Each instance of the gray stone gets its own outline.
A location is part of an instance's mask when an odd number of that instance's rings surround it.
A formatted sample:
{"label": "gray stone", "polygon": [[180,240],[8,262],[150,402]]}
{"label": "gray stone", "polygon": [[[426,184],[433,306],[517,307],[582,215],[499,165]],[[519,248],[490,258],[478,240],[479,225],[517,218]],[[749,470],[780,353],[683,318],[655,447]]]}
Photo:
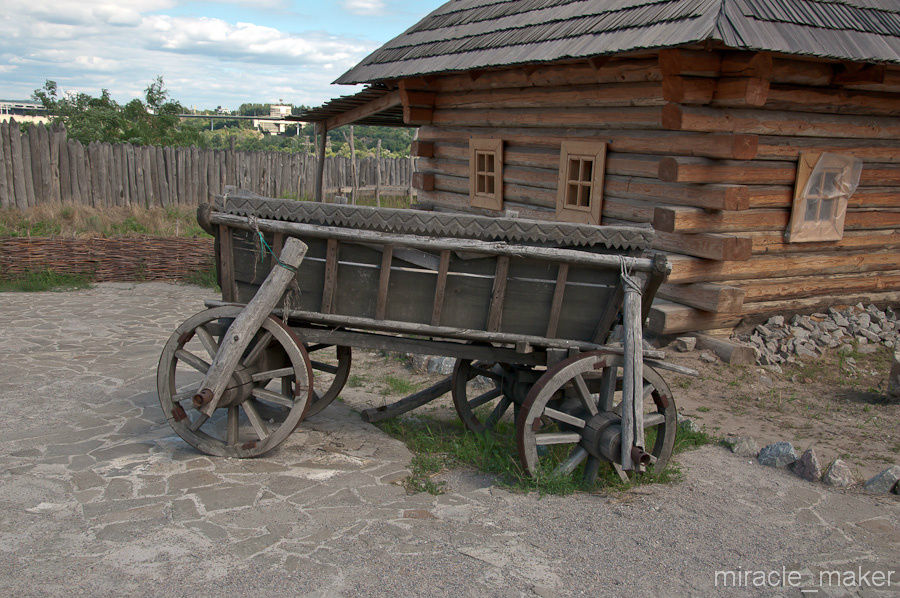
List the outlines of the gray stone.
{"label": "gray stone", "polygon": [[759,453],[758,462],[762,465],[776,467],[786,467],[797,461],[797,456],[796,451],[790,442],[782,441],[765,446]]}
{"label": "gray stone", "polygon": [[851,486],[854,481],[853,473],[847,463],[840,459],[836,459],[829,464],[822,478],[823,483],[830,486],[844,488]]}
{"label": "gray stone", "polygon": [[865,483],[864,487],[867,491],[881,493],[887,493],[892,492],[900,480],[900,465],[895,465],[886,469],[875,476]]}
{"label": "gray stone", "polygon": [[692,419],[679,417],[678,423],[679,427],[689,432],[694,433],[698,433],[702,431],[701,427],[695,422]]}
{"label": "gray stone", "polygon": [[800,459],[793,463],[791,467],[795,474],[808,481],[815,482],[821,478],[821,468],[815,453],[812,449],[808,449],[801,455]]}
{"label": "gray stone", "polygon": [[760,375],[758,380],[761,385],[765,387],[770,388],[774,386],[774,383],[772,379],[767,376],[763,375]]}
{"label": "gray stone", "polygon": [[878,335],[874,333],[867,329],[860,329],[859,334],[863,337],[865,337],[868,341],[876,344],[880,342],[880,339]]}
{"label": "gray stone", "polygon": [[764,325],[758,325],[755,329],[756,332],[763,337],[771,337],[773,333],[771,329]]}
{"label": "gray stone", "polygon": [[893,357],[892,366],[890,371],[887,389],[887,395],[890,402],[900,402],[900,352],[894,352]]}
{"label": "gray stone", "polygon": [[701,352],[700,357],[701,360],[708,363],[715,363],[719,360],[716,356],[708,352],[704,351],[705,352]]}
{"label": "gray stone", "polygon": [[426,370],[428,373],[444,375],[449,375],[453,373],[456,360],[450,357],[432,357],[428,362]]}
{"label": "gray stone", "polygon": [[775,364],[769,364],[767,365],[763,365],[762,367],[768,371],[779,375],[783,374],[783,370],[779,365]]}
{"label": "gray stone", "polygon": [[766,323],[767,326],[779,326],[777,327],[783,326],[785,321],[784,317],[780,315],[776,315],[768,319]]}
{"label": "gray stone", "polygon": [[872,354],[878,351],[878,346],[874,344],[866,344],[860,346],[857,350],[858,353],[863,354]]}
{"label": "gray stone", "polygon": [[856,317],[856,321],[861,328],[866,328],[870,325],[871,321],[871,316],[867,313],[863,313]]}
{"label": "gray stone", "polygon": [[754,438],[750,437],[731,437],[724,440],[731,452],[739,456],[746,457],[757,457],[759,450],[758,444]]}
{"label": "gray stone", "polygon": [[799,357],[810,358],[814,359],[818,357],[817,353],[809,349],[808,346],[797,346],[796,352]]}
{"label": "gray stone", "polygon": [[675,349],[680,352],[689,352],[694,350],[696,346],[697,340],[695,337],[689,337],[678,337],[673,344]]}

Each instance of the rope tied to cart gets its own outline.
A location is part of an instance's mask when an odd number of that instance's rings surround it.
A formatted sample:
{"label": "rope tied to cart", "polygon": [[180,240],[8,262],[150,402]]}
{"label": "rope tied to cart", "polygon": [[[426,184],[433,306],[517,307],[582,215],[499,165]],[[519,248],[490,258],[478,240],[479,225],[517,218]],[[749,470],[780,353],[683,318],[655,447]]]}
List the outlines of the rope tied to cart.
{"label": "rope tied to cart", "polygon": [[288,322],[288,314],[292,311],[294,306],[300,307],[300,298],[301,292],[296,278],[299,271],[299,269],[283,262],[281,260],[274,250],[268,243],[258,225],[258,218],[254,215],[248,215],[248,222],[256,234],[258,244],[260,259],[261,263],[265,261],[265,254],[271,255],[276,265],[281,267],[289,271],[294,275],[291,280],[289,289],[284,295],[282,310],[282,320],[286,326]]}
{"label": "rope tied to cart", "polygon": [[619,255],[620,271],[622,282],[624,287],[639,294],[642,294],[642,289],[640,284],[638,281],[633,275],[627,264],[627,262],[624,257],[620,256]]}

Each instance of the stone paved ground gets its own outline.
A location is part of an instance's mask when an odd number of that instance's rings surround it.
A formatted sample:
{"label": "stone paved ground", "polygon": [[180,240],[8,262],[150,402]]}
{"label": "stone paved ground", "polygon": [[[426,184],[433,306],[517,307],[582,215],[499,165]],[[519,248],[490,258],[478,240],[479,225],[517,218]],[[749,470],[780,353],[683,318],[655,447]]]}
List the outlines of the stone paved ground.
{"label": "stone paved ground", "polygon": [[[621,494],[542,497],[509,493],[473,472],[452,472],[448,495],[408,494],[394,482],[403,476],[410,457],[405,447],[364,422],[340,402],[306,423],[274,454],[255,461],[212,459],[197,454],[171,433],[156,403],[154,369],[163,340],[181,319],[198,310],[207,291],[184,286],[103,284],[89,291],[60,294],[0,294],[0,594],[21,596],[128,595],[156,596],[295,595],[395,596],[416,595],[493,596],[602,596],[757,595],[749,590],[723,592],[713,587],[715,569],[794,569],[815,574],[820,568],[893,570],[895,583],[900,552],[900,505],[896,498],[829,490],[742,460],[715,446],[680,455],[686,478],[676,485],[646,486]],[[769,591],[762,595],[801,596],[797,589]],[[860,595],[896,595],[869,591]]]}

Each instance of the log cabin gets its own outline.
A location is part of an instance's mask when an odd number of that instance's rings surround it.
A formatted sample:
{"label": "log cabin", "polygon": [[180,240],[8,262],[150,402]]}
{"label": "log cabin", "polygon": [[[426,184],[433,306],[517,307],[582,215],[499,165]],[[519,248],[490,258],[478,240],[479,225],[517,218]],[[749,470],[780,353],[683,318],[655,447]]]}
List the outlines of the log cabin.
{"label": "log cabin", "polygon": [[776,313],[810,311],[859,302],[894,305],[900,297],[900,2],[891,0],[450,0],[336,80],[336,84],[368,84],[361,93],[336,99],[299,117],[317,124],[321,152],[326,130],[352,123],[417,127],[415,185],[422,208],[602,224],[651,224],[656,232],[655,248],[666,252],[673,269],[650,315],[649,328],[659,334],[728,328]]}

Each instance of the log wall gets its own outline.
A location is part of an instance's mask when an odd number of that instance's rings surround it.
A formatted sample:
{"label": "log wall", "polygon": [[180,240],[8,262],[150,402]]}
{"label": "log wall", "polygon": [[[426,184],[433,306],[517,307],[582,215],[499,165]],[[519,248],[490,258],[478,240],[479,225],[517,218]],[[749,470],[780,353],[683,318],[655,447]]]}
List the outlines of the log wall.
{"label": "log wall", "polygon": [[[195,147],[163,147],[93,142],[87,145],[68,138],[64,129],[55,126],[31,125],[24,129],[16,122],[0,122],[0,208],[24,209],[42,203],[68,202],[98,207],[135,205],[149,207],[164,207],[172,205],[197,205],[222,192],[227,184],[270,197],[314,197],[316,157],[311,154],[204,149]],[[381,180],[379,186],[384,194],[406,195],[411,178],[411,164],[407,158],[380,158]],[[347,188],[352,186],[350,159],[337,156],[326,158],[324,178],[326,197],[348,192]],[[376,186],[378,172],[376,157],[358,160],[358,185],[363,188]]]}
{"label": "log wall", "polygon": [[[567,138],[608,142],[602,218],[606,224],[651,223],[658,232],[657,248],[669,252],[674,271],[658,295],[665,298],[651,316],[651,328],[666,333],[736,325],[745,316],[814,308],[864,298],[888,303],[900,297],[900,70],[867,69],[753,53],[667,50],[656,56],[484,72],[406,82],[436,93],[431,120],[419,130],[419,199],[446,209],[473,211],[468,205],[468,140],[473,136],[501,137],[504,141],[504,207],[524,217],[554,219],[561,141]],[[827,243],[785,243],[783,235],[789,221],[799,154],[804,151],[830,151],[856,155],[864,161],[861,185],[849,203],[844,240]]]}

